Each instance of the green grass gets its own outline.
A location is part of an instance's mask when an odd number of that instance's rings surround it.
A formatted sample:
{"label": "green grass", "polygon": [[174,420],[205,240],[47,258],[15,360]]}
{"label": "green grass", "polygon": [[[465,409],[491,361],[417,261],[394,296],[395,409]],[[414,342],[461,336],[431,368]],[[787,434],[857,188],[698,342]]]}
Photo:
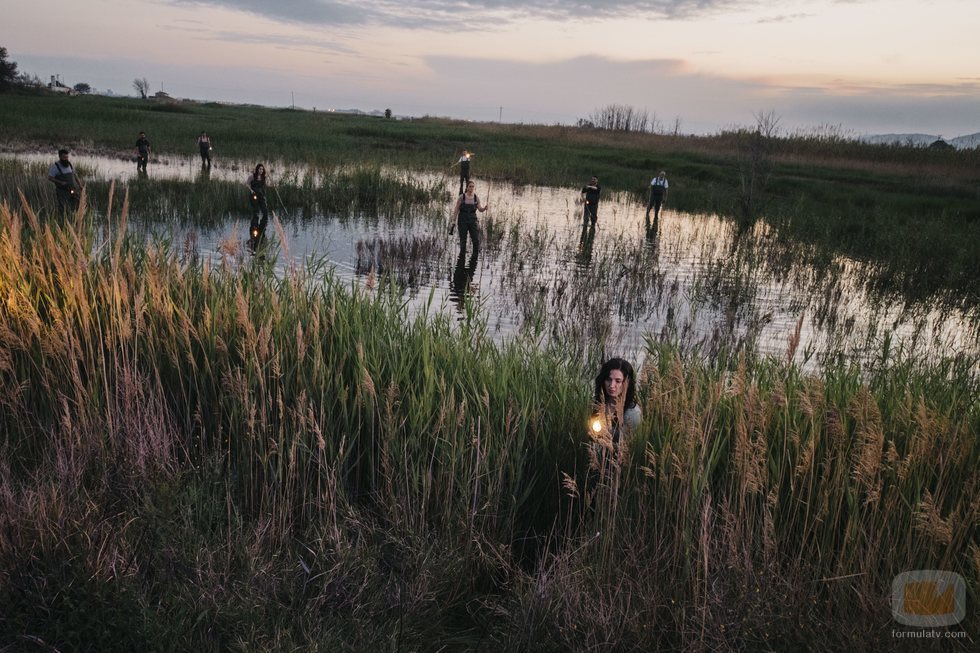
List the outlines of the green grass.
{"label": "green grass", "polygon": [[[746,133],[734,131],[706,137],[616,133],[562,126],[504,125],[432,119],[405,121],[322,112],[191,103],[166,111],[153,102],[119,98],[0,95],[0,141],[11,147],[53,149],[63,144],[77,148],[82,166],[85,152],[129,153],[138,130],[146,130],[156,152],[197,157],[195,136],[204,129],[214,138],[216,160],[281,160],[326,169],[354,164],[372,169],[389,166],[448,171],[464,147],[476,152],[473,168],[476,177],[577,188],[596,173],[606,189],[630,191],[643,202],[650,176],[665,167],[671,182],[668,209],[740,216],[739,183],[744,167],[739,164],[739,148],[744,147]],[[971,306],[980,302],[976,261],[980,259],[980,156],[976,150],[939,152],[913,148],[864,145],[839,138],[795,135],[766,141],[772,174],[761,196],[753,204],[755,214],[779,228],[781,237],[811,243],[829,252],[882,263],[898,285],[919,298],[951,291]]]}
{"label": "green grass", "polygon": [[[310,268],[275,277],[269,261],[211,268],[125,237],[125,211],[104,247],[94,248],[94,228],[83,219],[42,223],[32,211],[0,205],[0,435],[0,646],[112,650],[186,648],[252,650],[473,650],[842,649],[875,650],[896,645],[886,597],[895,574],[921,568],[950,569],[969,580],[969,606],[978,600],[977,496],[980,491],[979,394],[976,359],[914,360],[885,349],[866,370],[839,363],[814,376],[782,361],[721,353],[707,358],[652,341],[638,384],[645,420],[617,455],[585,434],[591,362],[556,345],[542,352],[533,338],[495,346],[479,318],[456,325],[443,317],[408,318],[398,292],[352,290]],[[959,626],[976,637],[976,613]]]}

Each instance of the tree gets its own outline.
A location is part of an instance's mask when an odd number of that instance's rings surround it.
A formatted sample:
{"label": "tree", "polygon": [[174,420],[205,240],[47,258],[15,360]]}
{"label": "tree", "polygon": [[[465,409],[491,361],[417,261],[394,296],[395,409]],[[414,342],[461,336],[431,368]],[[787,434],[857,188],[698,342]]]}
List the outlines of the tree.
{"label": "tree", "polygon": [[134,88],[142,99],[146,99],[149,91],[150,85],[147,79],[145,78],[138,78],[134,79],[133,84]]}
{"label": "tree", "polygon": [[384,117],[389,120],[392,116],[392,112],[390,108],[386,108],[384,112]]}
{"label": "tree", "polygon": [[92,89],[90,85],[84,82],[81,82],[74,85],[74,90],[81,94],[86,94],[91,93]]}
{"label": "tree", "polygon": [[659,123],[655,113],[652,124],[647,110],[641,111],[629,105],[610,104],[604,107],[597,109],[588,115],[586,119],[579,119],[579,126],[588,126],[600,129],[629,132],[646,132],[649,126],[656,127]]}
{"label": "tree", "polygon": [[18,75],[16,62],[7,61],[8,52],[5,47],[0,46],[0,92],[8,91],[17,85]]}
{"label": "tree", "polygon": [[755,129],[743,128],[736,132],[735,148],[739,172],[739,187],[737,195],[738,208],[743,225],[750,225],[764,208],[768,201],[767,190],[773,167],[773,153],[776,139],[779,133],[780,118],[773,109],[767,112],[760,111],[754,115],[756,122]]}

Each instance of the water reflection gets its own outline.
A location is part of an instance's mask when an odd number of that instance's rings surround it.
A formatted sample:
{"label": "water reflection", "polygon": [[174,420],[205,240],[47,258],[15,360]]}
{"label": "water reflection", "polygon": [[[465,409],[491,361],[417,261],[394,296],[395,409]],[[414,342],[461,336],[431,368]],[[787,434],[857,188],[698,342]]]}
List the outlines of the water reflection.
{"label": "water reflection", "polygon": [[584,222],[581,231],[576,259],[576,264],[582,268],[587,269],[591,266],[593,254],[595,235],[595,223]]}
{"label": "water reflection", "polygon": [[[980,323],[976,312],[926,303],[902,301],[876,291],[868,284],[875,271],[873,265],[819,252],[806,245],[784,243],[766,223],[740,225],[711,215],[673,212],[648,220],[641,205],[624,196],[604,196],[603,220],[598,231],[582,223],[576,190],[517,185],[495,192],[493,216],[483,220],[483,242],[478,257],[460,258],[458,235],[446,234],[447,205],[394,211],[383,209],[327,215],[308,205],[280,216],[287,244],[273,239],[266,246],[281,246],[283,256],[270,257],[281,270],[296,262],[312,259],[327,262],[341,278],[391,279],[400,286],[410,310],[426,308],[430,294],[447,310],[462,316],[475,305],[487,314],[491,335],[503,341],[525,331],[581,348],[602,347],[607,353],[640,360],[646,337],[668,340],[685,349],[708,354],[716,351],[751,349],[780,358],[790,355],[812,367],[836,357],[871,360],[880,355],[883,342],[925,355],[977,354],[980,350]],[[241,233],[252,216],[244,201],[241,209],[204,225],[183,215],[132,216],[130,228],[156,238],[165,224],[172,241],[199,248],[199,256],[225,260],[230,247],[242,249]],[[139,194],[139,186],[167,178],[187,178],[206,185],[214,178],[240,182],[248,172],[244,164],[229,163],[202,170],[196,157],[192,166],[185,162],[155,164],[153,178],[130,185],[130,194]],[[445,185],[448,197],[455,191],[455,179],[400,171],[399,175]],[[284,169],[276,178],[302,178],[303,167]],[[788,344],[800,323],[800,346],[789,352]],[[89,160],[90,169],[109,169],[111,161]],[[130,160],[126,179],[135,180]]]}
{"label": "water reflection", "polygon": [[449,297],[459,315],[458,320],[463,320],[469,316],[467,309],[467,297],[470,296],[470,306],[474,305],[475,301],[479,294],[479,285],[474,283],[474,279],[479,257],[478,251],[474,251],[467,262],[465,252],[461,252],[458,257],[449,282]]}

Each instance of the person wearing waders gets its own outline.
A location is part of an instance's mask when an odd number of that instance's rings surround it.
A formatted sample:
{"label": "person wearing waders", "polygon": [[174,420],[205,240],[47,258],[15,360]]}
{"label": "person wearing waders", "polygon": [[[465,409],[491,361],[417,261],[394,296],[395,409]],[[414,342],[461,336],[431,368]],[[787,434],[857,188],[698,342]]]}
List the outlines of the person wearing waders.
{"label": "person wearing waders", "polygon": [[475,182],[467,181],[465,188],[465,192],[461,193],[455,206],[453,214],[458,229],[460,246],[459,257],[464,257],[466,253],[466,244],[467,234],[469,234],[473,245],[472,256],[474,261],[479,254],[480,244],[480,236],[477,221],[477,211],[483,212],[487,211],[487,205],[480,206],[479,200],[475,193]]}
{"label": "person wearing waders", "polygon": [[205,131],[202,131],[197,140],[198,145],[202,162],[202,168],[211,168],[211,152],[213,148],[211,140]]}
{"label": "person wearing waders", "polygon": [[582,188],[581,195],[584,205],[583,222],[590,221],[591,225],[595,225],[597,220],[597,212],[601,188],[596,176],[592,176],[589,184]]}
{"label": "person wearing waders", "polygon": [[455,165],[459,165],[460,169],[460,194],[464,193],[465,184],[470,181],[470,161],[473,154],[466,150],[464,150],[463,154]]}
{"label": "person wearing waders", "polygon": [[49,169],[49,179],[55,186],[59,209],[63,212],[67,210],[74,211],[78,209],[80,203],[81,183],[68,157],[70,151],[66,149],[58,149],[59,159]]}
{"label": "person wearing waders", "polygon": [[[249,176],[246,183],[250,191],[250,201],[252,209],[252,218],[250,228],[250,242],[254,248],[258,245],[264,234],[268,219],[268,209],[266,197],[266,172],[263,164],[259,163]],[[260,221],[259,216],[260,211],[262,216]]]}
{"label": "person wearing waders", "polygon": [[147,170],[147,164],[150,151],[150,143],[147,139],[144,131],[139,132],[139,137],[136,143],[135,149],[137,157],[137,173],[142,172],[145,174]]}
{"label": "person wearing waders", "polygon": [[648,204],[646,211],[646,221],[649,222],[651,207],[654,211],[654,225],[658,224],[661,207],[666,199],[669,185],[665,175],[665,171],[661,170],[658,175],[651,181],[650,188],[650,194]]}

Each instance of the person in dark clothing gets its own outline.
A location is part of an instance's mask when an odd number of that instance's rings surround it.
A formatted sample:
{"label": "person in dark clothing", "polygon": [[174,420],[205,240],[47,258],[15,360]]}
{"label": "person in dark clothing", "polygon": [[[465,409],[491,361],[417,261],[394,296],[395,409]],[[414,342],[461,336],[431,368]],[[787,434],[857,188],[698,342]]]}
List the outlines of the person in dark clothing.
{"label": "person in dark clothing", "polygon": [[197,140],[198,145],[202,162],[202,168],[211,168],[211,152],[213,148],[212,141],[205,131],[202,131]]}
{"label": "person in dark clothing", "polygon": [[69,159],[69,150],[60,148],[58,152],[59,158],[49,169],[49,179],[55,186],[59,209],[63,212],[67,210],[76,211],[80,204],[81,185],[80,180]]}
{"label": "person in dark clothing", "polygon": [[581,192],[581,196],[584,206],[583,221],[590,221],[592,225],[595,225],[597,218],[597,212],[601,190],[598,180],[596,176],[592,176],[589,184],[584,187]]}
{"label": "person in dark clothing", "polygon": [[470,164],[473,154],[466,150],[462,154],[456,165],[459,165],[460,179],[460,194],[464,193],[465,184],[470,181]]}
{"label": "person in dark clothing", "polygon": [[478,257],[480,246],[480,237],[476,211],[483,212],[487,211],[487,205],[480,206],[479,200],[475,193],[475,184],[472,180],[465,185],[465,192],[460,194],[452,214],[459,232],[460,257],[465,256],[467,234],[469,234],[473,245],[473,257]]}
{"label": "person in dark clothing", "polygon": [[[252,210],[252,218],[250,228],[250,238],[253,248],[258,245],[264,235],[268,219],[268,206],[266,197],[267,175],[263,164],[259,163],[249,176],[246,183],[250,191],[250,202]],[[258,218],[261,211],[261,220]]]}
{"label": "person in dark clothing", "polygon": [[136,143],[137,171],[140,172],[146,173],[148,159],[150,152],[150,144],[144,131],[139,132],[139,137]]}
{"label": "person in dark clothing", "polygon": [[665,175],[665,171],[661,170],[658,175],[651,181],[650,188],[650,195],[646,212],[646,220],[649,221],[651,207],[654,211],[654,226],[658,223],[661,208],[666,199],[669,185]]}

